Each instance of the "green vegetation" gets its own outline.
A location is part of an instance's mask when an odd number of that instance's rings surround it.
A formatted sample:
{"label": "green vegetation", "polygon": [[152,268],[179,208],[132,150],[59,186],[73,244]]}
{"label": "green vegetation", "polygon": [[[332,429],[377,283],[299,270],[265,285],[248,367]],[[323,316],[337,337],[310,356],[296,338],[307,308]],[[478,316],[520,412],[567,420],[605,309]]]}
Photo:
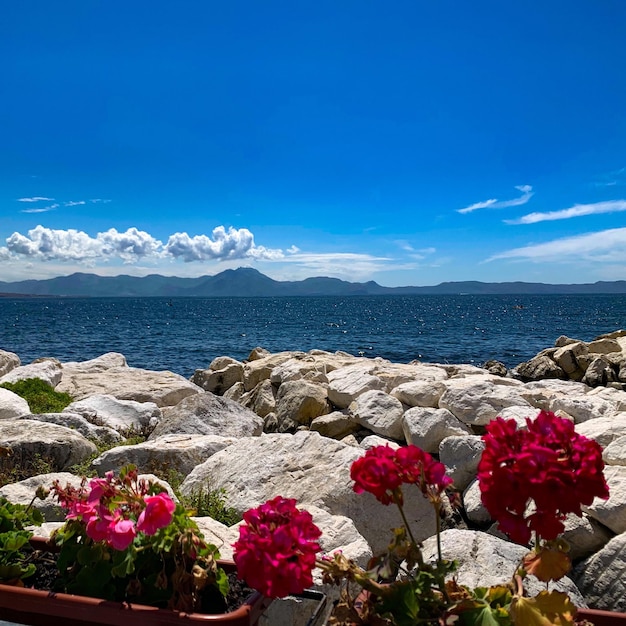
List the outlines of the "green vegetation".
{"label": "green vegetation", "polygon": [[27,401],[31,412],[34,414],[45,413],[55,413],[60,412],[74,400],[69,394],[55,391],[53,387],[41,379],[33,378],[10,383],[8,382],[0,384],[0,386],[9,390],[23,398]]}
{"label": "green vegetation", "polygon": [[179,496],[182,502],[187,509],[191,509],[192,514],[200,517],[207,516],[212,518],[227,526],[231,526],[237,523],[242,519],[235,509],[226,505],[226,493],[224,488],[214,489],[208,484],[205,489],[201,488],[192,492],[189,496]]}

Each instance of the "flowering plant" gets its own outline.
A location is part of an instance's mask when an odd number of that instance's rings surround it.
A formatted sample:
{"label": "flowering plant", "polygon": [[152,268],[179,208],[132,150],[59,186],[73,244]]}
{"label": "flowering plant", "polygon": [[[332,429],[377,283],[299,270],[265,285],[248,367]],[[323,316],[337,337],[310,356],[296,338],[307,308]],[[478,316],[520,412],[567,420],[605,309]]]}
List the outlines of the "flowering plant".
{"label": "flowering plant", "polygon": [[161,485],[139,478],[136,466],[123,467],[118,476],[109,471],[104,478],[85,479],[79,489],[68,485],[63,488],[57,480],[53,486],[55,497],[67,511],[66,524],[52,537],[61,548],[57,563],[60,575],[56,585],[61,591],[111,600],[136,602],[184,611],[203,611],[205,603],[227,594],[228,584],[226,573],[215,563],[219,555],[216,547],[205,542],[196,525],[181,505],[174,502]]}
{"label": "flowering plant", "polygon": [[[341,585],[341,599],[329,624],[369,624],[380,626],[427,624],[474,626],[562,626],[574,624],[576,609],[565,593],[546,590],[531,598],[524,596],[521,583],[523,576],[532,575],[545,582],[560,580],[571,567],[565,543],[560,537],[567,513],[582,515],[581,505],[590,505],[595,497],[608,498],[608,489],[603,473],[602,450],[597,443],[576,433],[572,423],[544,410],[534,420],[526,419],[526,429],[518,429],[515,421],[498,418],[486,426],[485,449],[477,471],[483,503],[502,531],[515,541],[527,544],[534,533],[534,548],[523,560],[508,584],[470,589],[457,583],[453,575],[457,564],[442,558],[440,540],[443,499],[454,495],[444,465],[412,444],[395,450],[388,446],[373,447],[353,463],[350,470],[355,493],[371,492],[381,504],[398,506],[404,527],[396,529],[387,554],[372,559],[366,571],[340,553],[315,558],[321,533],[307,512],[297,510],[294,500],[277,497],[245,514],[239,540],[234,545],[234,558],[240,574],[266,595],[277,597],[300,591],[311,584],[314,565],[322,571],[323,581]],[[403,484],[415,484],[433,506],[437,522],[438,557],[434,563],[425,562],[419,542],[414,539],[404,512]]]}

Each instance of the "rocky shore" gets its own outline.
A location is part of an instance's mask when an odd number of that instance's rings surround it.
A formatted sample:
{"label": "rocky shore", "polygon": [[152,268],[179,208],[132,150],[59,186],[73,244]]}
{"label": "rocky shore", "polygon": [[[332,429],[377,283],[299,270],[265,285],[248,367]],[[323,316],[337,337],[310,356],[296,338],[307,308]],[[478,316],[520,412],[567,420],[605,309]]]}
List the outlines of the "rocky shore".
{"label": "rocky shore", "polygon": [[[576,567],[570,577],[558,583],[578,604],[626,612],[626,331],[617,331],[587,343],[564,337],[529,361],[511,370],[494,361],[482,367],[416,362],[405,364],[322,351],[269,353],[256,347],[244,363],[223,355],[188,379],[169,372],[129,368],[123,355],[111,352],[91,361],[62,363],[50,357],[23,366],[15,354],[0,350],[0,383],[39,377],[75,400],[60,413],[32,414],[26,401],[7,389],[0,388],[0,446],[10,449],[14,460],[37,454],[50,460],[56,471],[2,487],[0,493],[15,502],[29,502],[39,484],[49,485],[53,479],[81,481],[65,470],[95,454],[97,440],[113,445],[91,463],[99,475],[132,462],[143,472],[162,475],[165,468],[185,476],[180,492],[188,495],[199,489],[225,489],[228,504],[240,513],[278,494],[296,498],[323,530],[322,548],[327,551],[339,549],[362,564],[388,544],[390,528],[401,525],[393,507],[383,507],[371,496],[352,492],[349,465],[369,447],[385,443],[396,446],[412,443],[437,456],[446,466],[462,498],[462,515],[450,516],[443,537],[444,556],[460,560],[459,582],[488,585],[508,579],[525,548],[503,540],[481,504],[475,474],[483,446],[481,438],[485,425],[497,416],[523,421],[545,409],[572,420],[578,433],[596,440],[602,447],[611,498],[586,506],[583,517],[568,518],[566,535]],[[427,553],[434,550],[432,509],[420,495],[407,493],[407,513]],[[196,520],[227,558],[238,530],[206,517]],[[50,500],[40,504],[50,530],[62,515]],[[148,433],[145,443],[122,445],[128,432]]]}

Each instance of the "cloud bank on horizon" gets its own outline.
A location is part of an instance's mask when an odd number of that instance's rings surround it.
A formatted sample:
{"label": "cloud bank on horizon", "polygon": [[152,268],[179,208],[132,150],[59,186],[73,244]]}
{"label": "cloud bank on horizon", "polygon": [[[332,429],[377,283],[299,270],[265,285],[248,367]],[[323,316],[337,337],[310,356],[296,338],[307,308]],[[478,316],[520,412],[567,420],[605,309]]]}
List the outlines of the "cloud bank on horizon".
{"label": "cloud bank on horizon", "polygon": [[484,0],[454,5],[400,0],[391,7],[354,1],[318,4],[314,12],[299,3],[281,7],[240,0],[224,3],[159,3],[159,11],[146,11],[141,3],[118,5],[67,0],[59,6],[36,0],[37,10],[11,2],[2,14],[0,53],[7,60],[0,111],[3,122],[3,149],[0,153],[0,282],[47,278],[85,270],[104,275],[156,273],[194,277],[248,264],[281,281],[321,275],[393,286],[468,280],[567,283],[626,279],[626,73],[621,70],[626,53],[626,4],[573,3],[564,17],[561,7],[534,0],[521,6]]}

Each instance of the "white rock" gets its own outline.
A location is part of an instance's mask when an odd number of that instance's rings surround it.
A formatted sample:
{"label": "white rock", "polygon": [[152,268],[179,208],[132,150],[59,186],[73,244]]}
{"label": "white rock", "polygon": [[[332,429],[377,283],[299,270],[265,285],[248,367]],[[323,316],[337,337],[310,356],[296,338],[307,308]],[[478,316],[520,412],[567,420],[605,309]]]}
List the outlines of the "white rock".
{"label": "white rock", "polygon": [[562,535],[570,548],[569,555],[573,562],[581,559],[586,558],[598,551],[614,536],[606,527],[584,513],[581,518],[573,514],[569,514],[564,521],[565,529]]}
{"label": "white rock", "polygon": [[21,362],[19,356],[15,353],[3,350],[0,350],[0,378],[6,374],[13,369],[20,366]]}
{"label": "white rock", "polygon": [[579,382],[564,380],[547,379],[526,383],[519,391],[520,395],[531,405],[540,409],[548,410],[551,399],[572,395],[584,395],[589,391],[589,387]]}
{"label": "white rock", "polygon": [[[458,582],[471,588],[505,584],[510,581],[524,555],[528,553],[528,549],[483,532],[453,529],[444,531],[441,535],[441,541],[443,558],[458,561],[460,566],[455,573]],[[567,592],[576,606],[586,606],[582,596],[572,581],[566,577],[555,583],[551,583],[549,588]],[[547,585],[530,576],[524,580],[524,587],[531,597],[544,590]],[[437,558],[436,538],[432,537],[425,541],[423,551],[425,560],[431,561]]]}
{"label": "white rock", "polygon": [[598,417],[576,425],[575,428],[576,432],[598,442],[601,447],[606,448],[610,443],[616,439],[626,435],[626,413],[620,413],[615,415]]}
{"label": "white rock", "polygon": [[249,362],[244,365],[244,385],[246,392],[255,388],[261,381],[269,379],[274,368],[292,358],[297,354],[303,355],[305,353],[281,352],[280,353],[270,354]]}
{"label": "white rock", "polygon": [[86,420],[83,416],[76,413],[52,413],[34,414],[22,417],[25,419],[33,420],[55,424],[69,428],[79,433],[86,438],[92,440],[96,440],[108,444],[114,444],[121,443],[125,439],[119,432],[112,428],[105,426],[98,426]]}
{"label": "white rock", "polygon": [[348,415],[338,411],[329,414],[317,417],[311,421],[310,430],[319,432],[323,436],[329,437],[340,440],[360,429],[360,425]]}
{"label": "white rock", "polygon": [[379,378],[370,373],[373,369],[372,365],[359,363],[354,365],[339,368],[328,374],[329,387],[328,390],[328,397],[331,403],[338,408],[346,408],[359,396],[367,391],[376,390],[383,390],[386,384]]}
{"label": "white rock", "polygon": [[[30,409],[27,401],[10,390],[0,387],[0,420],[11,419],[30,414]],[[1,437],[1,430],[0,432],[0,439]]]}
{"label": "white rock", "polygon": [[462,499],[464,508],[468,519],[473,523],[481,525],[486,524],[491,520],[491,516],[481,501],[481,493],[479,483],[475,478],[463,492]]}
{"label": "white rock", "polygon": [[192,382],[206,391],[213,393],[217,395],[222,395],[235,384],[239,382],[243,382],[243,376],[244,366],[240,363],[230,363],[221,369],[217,370],[212,369],[202,370],[196,370],[191,379]]}
{"label": "white rock", "polygon": [[588,603],[595,608],[613,611],[626,612],[626,533],[622,533],[611,540],[598,552],[576,567],[573,577]]}
{"label": "white rock", "polygon": [[455,379],[445,382],[446,390],[442,395],[439,402],[439,407],[447,409],[464,423],[472,425],[485,425],[497,417],[502,409],[509,406],[531,405],[521,397],[516,386],[497,384],[492,381],[476,377],[460,379]]}
{"label": "white rock", "polygon": [[370,435],[362,439],[359,447],[366,450],[379,446],[388,446],[394,449],[398,449],[402,446],[398,442],[375,435]]}
{"label": "white rock", "polygon": [[50,358],[45,358],[37,360],[30,364],[17,367],[14,368],[0,378],[0,384],[5,382],[14,383],[18,381],[30,379],[40,379],[44,381],[52,387],[56,387],[61,380],[62,374],[62,365],[58,360]]}
{"label": "white rock", "polygon": [[263,418],[267,417],[270,413],[274,413],[276,408],[276,390],[268,378],[258,383],[255,388],[248,392],[243,393],[239,398],[236,397],[239,389],[243,389],[243,385],[238,383],[232,389],[237,388],[237,392],[231,394],[227,393],[223,397],[238,401],[243,406],[251,410],[258,415]]}
{"label": "white rock", "polygon": [[402,418],[402,426],[405,439],[408,444],[413,444],[432,454],[438,452],[441,441],[449,436],[471,434],[471,429],[460,421],[449,411],[445,409],[438,409],[416,407],[406,410]]}
{"label": "white rock", "polygon": [[235,402],[206,392],[201,392],[185,399],[175,406],[164,409],[162,418],[148,439],[153,439],[166,434],[193,434],[216,435],[224,437],[243,437],[261,435],[263,427],[263,420],[256,414]]}
{"label": "white rock", "polygon": [[8,419],[0,422],[2,443],[6,446],[11,448],[14,456],[25,461],[38,455],[43,459],[49,461],[56,470],[63,470],[72,465],[81,462],[97,451],[96,446],[84,437],[72,429],[54,424],[27,419]]}
{"label": "white rock", "polygon": [[[225,488],[228,504],[241,513],[277,495],[296,499],[299,506],[315,505],[335,515],[344,515],[353,520],[357,529],[376,553],[384,551],[390,539],[390,529],[401,525],[401,519],[394,507],[381,505],[370,493],[357,494],[353,491],[350,470],[351,463],[364,454],[361,450],[310,431],[300,431],[294,435],[278,434],[242,439],[211,457],[204,463],[196,467],[181,486],[182,493],[187,494],[211,481],[213,488]],[[414,486],[409,486],[405,494],[407,514],[418,534],[416,540],[421,540],[434,532],[434,521],[431,507]]]}
{"label": "white rock", "polygon": [[459,490],[464,490],[470,483],[475,478],[478,464],[485,446],[480,436],[467,435],[465,436],[453,436],[445,438],[441,443],[439,451],[440,457],[440,461],[446,465],[448,475],[453,479],[455,488]]}
{"label": "white rock", "polygon": [[75,362],[67,362],[63,363],[63,368],[66,374],[103,372],[109,369],[120,367],[127,367],[127,362],[125,357],[122,353],[109,352],[90,360]]}
{"label": "white rock", "polygon": [[615,533],[618,534],[626,532],[626,466],[612,465],[614,466],[605,466],[604,473],[609,489],[610,494],[608,500],[602,500],[596,497],[590,506],[583,506],[582,508],[590,516],[603,524]]}
{"label": "white rock", "polygon": [[518,428],[527,428],[526,418],[535,419],[540,411],[535,408],[530,408],[527,406],[511,406],[503,408],[499,413],[499,417],[506,419],[514,419]]}
{"label": "white rock", "polygon": [[438,381],[433,382],[415,381],[411,381],[400,385],[394,388],[390,393],[404,404],[410,407],[428,407],[437,408],[441,396],[446,388],[442,382]]}
{"label": "white rock", "polygon": [[141,472],[149,472],[166,476],[168,471],[174,471],[186,476],[198,465],[217,452],[234,443],[237,439],[212,435],[195,435],[169,434],[136,445],[115,447],[104,452],[91,463],[101,477],[109,470],[117,470],[124,465],[130,463],[136,465]]}
{"label": "white rock", "polygon": [[606,414],[610,415],[614,413],[614,409],[611,403],[598,396],[586,395],[571,395],[559,397],[555,397],[551,399],[548,406],[549,410],[554,412],[563,411],[574,418],[576,424],[600,417]]}
{"label": "white rock", "polygon": [[[65,520],[66,512],[59,504],[56,498],[54,498],[51,491],[43,501],[35,497],[36,491],[40,487],[50,490],[57,479],[63,488],[69,483],[76,488],[81,487],[82,479],[68,472],[57,472],[38,475],[0,488],[0,494],[13,503],[28,506],[32,501],[32,506],[40,511],[46,522],[61,522]],[[41,535],[38,531],[34,535]]]}
{"label": "white rock", "polygon": [[330,413],[331,409],[325,386],[300,380],[293,380],[281,384],[276,397],[276,416],[279,422],[287,418],[304,425],[309,425],[314,418]]}
{"label": "white rock", "polygon": [[609,465],[617,465],[626,466],[626,434],[612,441],[605,449],[603,453],[603,460]]}
{"label": "white rock", "polygon": [[65,408],[64,412],[81,414],[84,418],[95,424],[101,424],[120,431],[133,431],[140,432],[149,427],[154,427],[162,417],[162,410],[154,402],[138,402],[131,400],[121,400],[111,395],[97,394],[72,403]]}
{"label": "white rock", "polygon": [[360,394],[348,408],[350,414],[358,423],[379,435],[401,441],[405,440],[402,425],[403,409],[402,402],[382,391],[372,390]]}
{"label": "white rock", "polygon": [[133,400],[139,402],[154,402],[158,407],[173,406],[189,396],[204,392],[201,388],[179,375],[168,371],[156,372],[142,369],[123,366],[116,366],[100,371],[96,369],[99,364],[94,364],[94,369],[70,368],[65,365],[63,369],[63,377],[56,390],[66,392],[76,399],[81,400],[94,395],[110,395],[121,400]]}

